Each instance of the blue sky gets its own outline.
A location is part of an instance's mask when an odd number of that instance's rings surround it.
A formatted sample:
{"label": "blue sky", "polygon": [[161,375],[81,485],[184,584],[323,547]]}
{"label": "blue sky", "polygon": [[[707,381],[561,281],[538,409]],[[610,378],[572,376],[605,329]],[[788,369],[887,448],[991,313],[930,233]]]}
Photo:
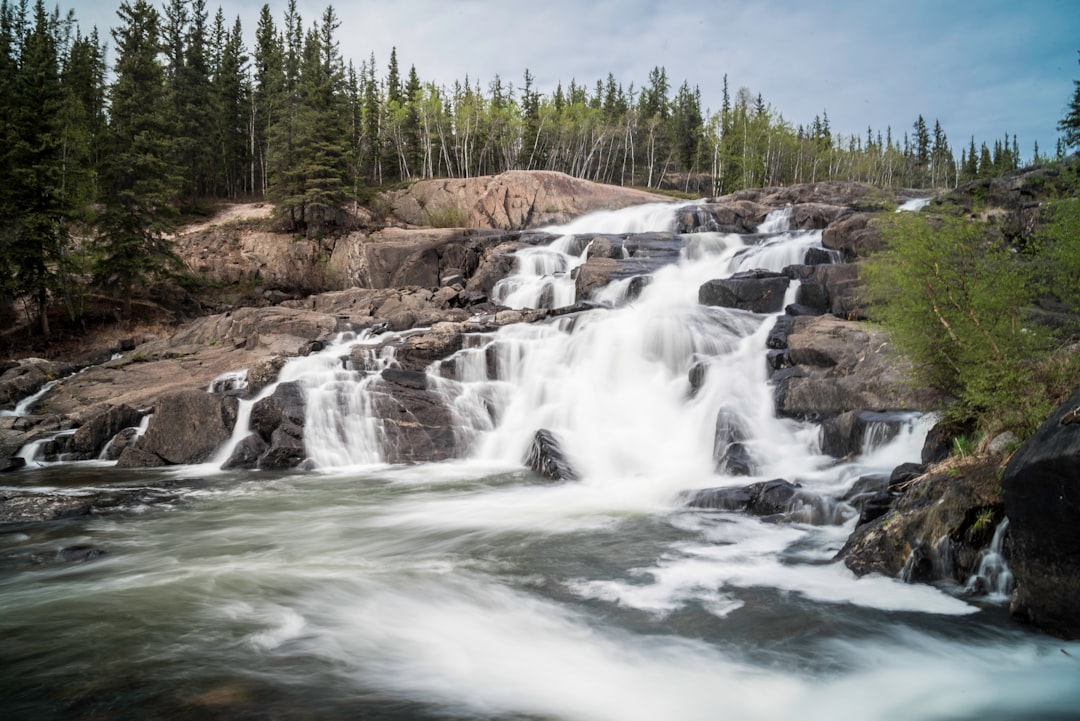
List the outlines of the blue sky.
{"label": "blue sky", "polygon": [[[333,3],[342,22],[339,37],[343,54],[358,64],[373,53],[382,76],[394,45],[404,72],[414,64],[422,80],[447,85],[466,76],[487,83],[496,75],[518,87],[527,67],[543,92],[574,79],[590,87],[610,72],[625,85],[642,86],[653,66],[664,66],[674,86],[685,80],[700,87],[705,106],[719,109],[723,74],[727,73],[731,92],[745,85],[793,124],[807,124],[826,111],[834,132],[864,136],[868,125],[901,139],[921,112],[931,126],[939,119],[957,156],[973,134],[977,143],[1018,134],[1022,157],[1030,158],[1035,140],[1044,154],[1054,150],[1057,123],[1074,92],[1073,80],[1080,79],[1080,0],[827,0],[593,0],[356,0]],[[119,0],[68,0],[61,8],[73,7],[83,28],[115,26]],[[238,15],[250,39],[265,0],[206,0],[212,16],[220,5],[230,22]],[[297,0],[305,26],[318,18],[328,3],[324,0]],[[285,0],[268,2],[280,26]]]}

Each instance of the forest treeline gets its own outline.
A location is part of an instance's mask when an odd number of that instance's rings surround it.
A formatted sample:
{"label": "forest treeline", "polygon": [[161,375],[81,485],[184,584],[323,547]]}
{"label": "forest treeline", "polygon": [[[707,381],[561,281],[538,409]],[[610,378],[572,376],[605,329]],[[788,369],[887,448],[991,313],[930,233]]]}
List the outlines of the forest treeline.
{"label": "forest treeline", "polygon": [[[219,8],[212,18],[205,0],[166,0],[159,9],[145,0],[123,1],[108,37],[81,28],[73,11],[48,10],[42,0],[2,0],[0,7],[0,121],[2,125],[0,199],[3,297],[27,299],[36,309],[40,333],[47,335],[49,299],[63,298],[72,317],[77,316],[76,279],[125,299],[128,317],[133,290],[168,265],[170,254],[164,235],[180,214],[214,199],[269,199],[292,229],[314,235],[332,228],[344,203],[369,198],[373,188],[413,179],[489,175],[512,169],[550,169],[597,182],[681,190],[696,195],[720,195],[744,188],[838,179],[906,187],[950,187],[966,180],[1003,174],[1021,164],[1016,135],[977,145],[973,137],[956,154],[939,122],[929,125],[921,114],[898,138],[891,128],[847,136],[832,133],[827,113],[795,126],[747,87],[729,93],[725,74],[721,108],[703,109],[699,88],[684,81],[676,87],[662,66],[656,66],[639,88],[609,75],[591,85],[574,81],[540,93],[528,69],[517,87],[497,76],[486,83],[467,77],[449,87],[422,80],[414,65],[403,73],[395,50],[383,70],[373,55],[357,66],[341,54],[339,18],[330,6],[316,19],[302,19],[293,0],[279,19],[264,4],[256,22],[253,48],[245,47],[242,19],[227,20]],[[74,232],[89,240],[73,244]]]}

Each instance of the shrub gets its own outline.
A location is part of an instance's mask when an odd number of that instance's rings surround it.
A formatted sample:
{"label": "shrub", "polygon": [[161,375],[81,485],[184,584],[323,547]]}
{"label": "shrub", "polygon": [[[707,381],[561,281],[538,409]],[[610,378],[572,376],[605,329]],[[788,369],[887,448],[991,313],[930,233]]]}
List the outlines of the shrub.
{"label": "shrub", "polygon": [[893,216],[882,229],[885,249],[868,260],[861,274],[873,316],[887,327],[896,346],[914,361],[919,380],[958,399],[950,415],[976,419],[982,428],[1003,427],[1026,435],[1046,417],[1031,417],[1029,413],[1041,413],[1042,403],[1032,403],[1031,394],[1046,397],[1034,384],[1034,369],[1046,358],[1051,346],[1048,331],[1023,322],[1038,293],[1033,265],[1004,244],[990,237],[983,225],[958,218],[936,218],[909,213]]}

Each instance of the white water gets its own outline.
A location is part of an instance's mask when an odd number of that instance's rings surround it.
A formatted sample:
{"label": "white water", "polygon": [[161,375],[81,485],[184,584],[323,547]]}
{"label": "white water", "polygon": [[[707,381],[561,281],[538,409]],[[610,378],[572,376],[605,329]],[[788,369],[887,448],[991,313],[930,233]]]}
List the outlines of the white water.
{"label": "white water", "polygon": [[914,198],[904,202],[898,207],[896,212],[916,212],[921,210],[931,202],[932,198],[928,197],[926,198]]}

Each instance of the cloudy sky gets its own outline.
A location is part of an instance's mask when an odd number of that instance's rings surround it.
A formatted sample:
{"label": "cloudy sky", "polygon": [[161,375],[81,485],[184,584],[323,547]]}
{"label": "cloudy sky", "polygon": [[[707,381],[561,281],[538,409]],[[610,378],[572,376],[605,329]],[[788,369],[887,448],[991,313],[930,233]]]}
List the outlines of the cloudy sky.
{"label": "cloudy sky", "polygon": [[[1053,150],[1058,135],[1055,128],[1080,78],[1080,2],[1074,0],[642,0],[339,0],[333,4],[342,22],[339,37],[343,54],[358,64],[374,53],[381,75],[395,45],[403,73],[414,64],[422,80],[449,85],[468,76],[486,83],[496,75],[518,86],[527,67],[542,92],[573,79],[590,87],[611,73],[625,85],[643,86],[653,66],[664,66],[675,88],[684,80],[699,86],[705,106],[719,109],[723,74],[727,73],[731,92],[745,85],[793,124],[807,124],[826,111],[834,132],[861,134],[890,127],[898,140],[921,112],[930,126],[938,118],[957,154],[970,138],[991,143],[1006,133],[1018,135],[1022,157],[1030,158],[1035,140],[1044,154]],[[239,15],[250,41],[262,4],[269,4],[280,27],[287,0],[206,0],[212,16],[220,5],[230,22]],[[73,8],[82,28],[116,26],[119,0],[54,0],[62,9]],[[305,26],[320,18],[328,0],[297,0]]]}

